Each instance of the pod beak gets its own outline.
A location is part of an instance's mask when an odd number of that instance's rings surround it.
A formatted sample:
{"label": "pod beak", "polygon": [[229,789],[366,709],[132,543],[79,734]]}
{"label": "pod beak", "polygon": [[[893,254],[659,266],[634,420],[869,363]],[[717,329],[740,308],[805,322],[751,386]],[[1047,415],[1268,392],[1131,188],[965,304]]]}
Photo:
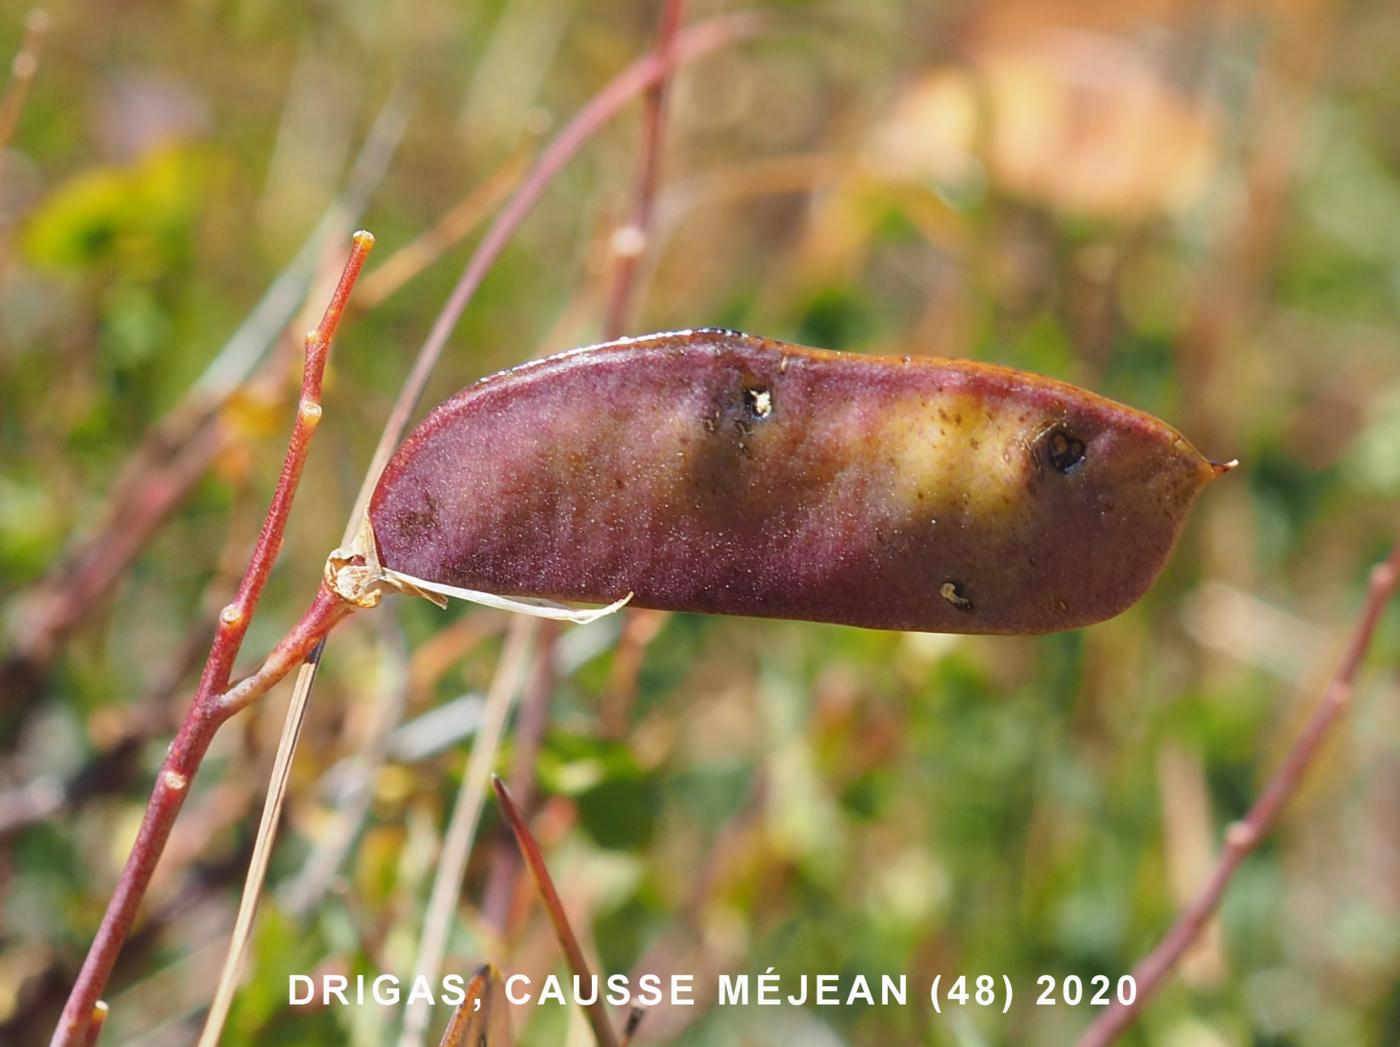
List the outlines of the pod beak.
{"label": "pod beak", "polygon": [[1232,471],[1238,467],[1239,463],[1238,459],[1231,459],[1230,461],[1222,463],[1212,462],[1209,463],[1216,477],[1222,476]]}

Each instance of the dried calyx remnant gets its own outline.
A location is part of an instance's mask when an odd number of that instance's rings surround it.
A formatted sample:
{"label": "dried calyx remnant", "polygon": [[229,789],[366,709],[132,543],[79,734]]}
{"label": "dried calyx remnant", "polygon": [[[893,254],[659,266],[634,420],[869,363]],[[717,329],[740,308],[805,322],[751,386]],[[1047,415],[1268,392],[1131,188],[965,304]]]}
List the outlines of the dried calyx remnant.
{"label": "dried calyx remnant", "polygon": [[[446,594],[575,621],[605,613],[627,601],[653,608],[829,621],[878,628],[971,633],[1040,633],[1081,626],[1113,616],[1137,600],[1163,567],[1199,491],[1231,466],[1211,463],[1163,421],[1064,383],[986,364],[825,352],[723,330],[705,329],[628,339],[566,353],[485,378],[438,406],[399,450],[381,477],[355,547],[332,555],[326,580],[347,600],[370,606],[389,588],[440,601]],[[578,611],[558,601],[609,603],[602,610]]]}

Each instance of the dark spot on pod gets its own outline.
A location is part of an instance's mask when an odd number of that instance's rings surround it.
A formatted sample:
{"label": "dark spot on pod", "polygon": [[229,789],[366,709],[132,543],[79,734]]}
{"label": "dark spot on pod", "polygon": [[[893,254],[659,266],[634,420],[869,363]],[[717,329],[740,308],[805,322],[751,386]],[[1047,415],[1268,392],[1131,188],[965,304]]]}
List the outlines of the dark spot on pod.
{"label": "dark spot on pod", "polygon": [[1071,475],[1081,467],[1085,458],[1086,446],[1083,441],[1061,429],[1054,429],[1049,433],[1047,447],[1049,459],[1053,467],[1062,474]]}
{"label": "dark spot on pod", "polygon": [[940,596],[955,607],[961,610],[971,612],[974,608],[973,603],[963,592],[963,588],[957,581],[947,580],[940,587]]}
{"label": "dark spot on pod", "polygon": [[416,538],[435,535],[439,529],[439,507],[436,499],[430,491],[423,491],[416,507],[403,509],[397,515],[397,525],[405,535]]}

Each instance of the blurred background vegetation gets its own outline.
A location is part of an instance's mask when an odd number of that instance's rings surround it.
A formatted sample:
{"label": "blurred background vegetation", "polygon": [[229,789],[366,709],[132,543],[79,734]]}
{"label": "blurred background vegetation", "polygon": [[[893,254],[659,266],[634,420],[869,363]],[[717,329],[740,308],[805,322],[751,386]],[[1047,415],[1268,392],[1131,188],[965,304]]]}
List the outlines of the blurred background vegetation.
{"label": "blurred background vegetation", "polygon": [[[1065,635],[1007,639],[888,634],[793,623],[635,613],[547,635],[497,767],[516,784],[579,932],[605,971],[763,972],[909,973],[915,998],[904,1008],[664,1007],[646,1016],[640,1039],[684,1043],[1070,1043],[1092,1010],[1032,1006],[1034,976],[1127,972],[1201,883],[1227,823],[1244,811],[1328,676],[1375,562],[1395,536],[1400,485],[1400,7],[1324,0],[873,2],[774,5],[770,30],[683,68],[670,91],[661,188],[631,331],[718,324],[835,349],[982,358],[1073,381],[1167,418],[1211,456],[1244,464],[1205,495],[1167,572],[1142,603],[1112,622]],[[4,633],[0,744],[0,1042],[43,1043],[101,914],[222,605],[242,567],[275,478],[294,403],[300,344],[357,224],[380,240],[332,359],[322,423],[282,558],[244,650],[249,666],[291,625],[312,593],[406,369],[490,213],[549,134],[654,39],[653,0],[421,0],[412,4],[52,2],[40,65],[0,167],[0,576]],[[498,613],[396,600],[332,638],[295,767],[287,816],[227,1043],[383,1043],[398,1019],[382,1008],[287,1008],[288,972],[409,973],[438,848],[505,631]],[[1357,703],[1273,838],[1241,870],[1212,929],[1127,1039],[1156,1045],[1400,1043],[1400,614],[1385,617]],[[187,805],[111,989],[107,1042],[188,1043],[221,963],[288,694],[285,686],[221,734]],[[634,105],[565,171],[512,243],[456,331],[423,406],[506,364],[596,340],[635,179],[641,110]],[[564,968],[546,920],[489,806],[450,935],[448,968],[466,974],[484,959],[536,975]],[[1021,990],[1012,1013],[934,1017],[916,997],[934,974],[1009,974]],[[589,1042],[576,1013],[551,1006],[513,1012],[523,1043]],[[0,59],[23,48],[27,3],[0,0]],[[752,5],[694,0],[687,21]]]}

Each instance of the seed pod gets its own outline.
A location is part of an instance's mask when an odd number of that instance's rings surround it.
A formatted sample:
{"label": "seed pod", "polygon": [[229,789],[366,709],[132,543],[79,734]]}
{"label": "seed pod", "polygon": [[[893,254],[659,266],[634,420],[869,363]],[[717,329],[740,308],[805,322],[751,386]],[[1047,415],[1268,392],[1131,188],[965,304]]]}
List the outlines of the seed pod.
{"label": "seed pod", "polygon": [[876,357],[814,350],[724,330],[697,330],[625,340],[558,355],[485,378],[439,406],[395,454],[374,492],[368,517],[382,566],[424,588],[451,587],[552,600],[607,602],[631,593],[636,606],[825,621],[877,628],[963,633],[1039,634],[1099,622],[1132,605],[1159,573],[1200,490],[1220,472],[1173,429],[1153,417],[1060,382],[981,363]]}

